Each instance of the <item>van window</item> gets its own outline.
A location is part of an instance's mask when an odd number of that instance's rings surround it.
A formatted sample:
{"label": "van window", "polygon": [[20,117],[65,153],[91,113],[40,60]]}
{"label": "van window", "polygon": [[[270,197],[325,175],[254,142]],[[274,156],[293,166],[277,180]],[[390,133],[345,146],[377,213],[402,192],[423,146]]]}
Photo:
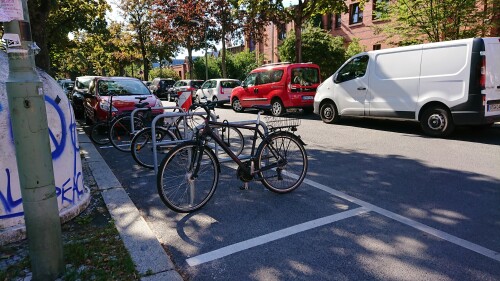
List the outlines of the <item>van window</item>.
{"label": "van window", "polygon": [[360,77],[364,76],[366,72],[369,57],[367,55],[354,58],[350,61],[340,70],[339,71],[336,77],[334,82],[339,83],[351,80]]}
{"label": "van window", "polygon": [[243,82],[243,86],[252,86],[256,85],[256,80],[258,73],[250,73]]}
{"label": "van window", "polygon": [[307,67],[303,67],[299,68],[294,68],[292,71],[292,83],[296,84],[307,85],[317,84],[321,81],[320,80],[319,72],[317,68]]}
{"label": "van window", "polygon": [[421,49],[416,50],[402,51],[378,54],[375,58],[376,63],[374,72],[378,78],[383,79],[415,78],[419,76],[421,60]]}
{"label": "van window", "polygon": [[237,81],[221,81],[221,87],[224,88],[234,88],[240,85],[241,84]]}

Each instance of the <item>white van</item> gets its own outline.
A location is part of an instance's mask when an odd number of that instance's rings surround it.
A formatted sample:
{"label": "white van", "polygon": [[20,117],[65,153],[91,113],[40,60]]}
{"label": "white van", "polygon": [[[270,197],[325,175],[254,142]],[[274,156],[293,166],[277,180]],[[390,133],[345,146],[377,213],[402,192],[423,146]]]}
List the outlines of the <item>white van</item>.
{"label": "white van", "polygon": [[361,53],[349,59],[330,77],[318,87],[314,100],[314,113],[319,114],[325,123],[334,123],[342,116],[355,116],[412,119],[419,121],[424,132],[429,136],[442,137],[449,135],[456,125],[488,125],[500,120],[500,38],[473,38],[468,39],[408,46]]}

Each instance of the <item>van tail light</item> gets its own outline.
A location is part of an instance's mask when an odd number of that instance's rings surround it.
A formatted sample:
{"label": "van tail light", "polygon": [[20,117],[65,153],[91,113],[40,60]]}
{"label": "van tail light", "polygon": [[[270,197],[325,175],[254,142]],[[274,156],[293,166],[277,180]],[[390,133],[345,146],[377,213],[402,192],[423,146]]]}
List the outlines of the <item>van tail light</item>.
{"label": "van tail light", "polygon": [[481,59],[480,76],[480,81],[479,79],[481,89],[485,89],[486,79],[486,60],[485,56],[482,56]]}
{"label": "van tail light", "polygon": [[291,84],[292,86],[291,82],[289,83],[288,84],[288,92],[291,92],[292,88]]}
{"label": "van tail light", "polygon": [[483,107],[486,106],[486,102],[487,104],[486,99],[486,95],[484,94],[482,94],[482,103]]}
{"label": "van tail light", "polygon": [[220,95],[223,95],[224,93],[222,85],[220,88]]}

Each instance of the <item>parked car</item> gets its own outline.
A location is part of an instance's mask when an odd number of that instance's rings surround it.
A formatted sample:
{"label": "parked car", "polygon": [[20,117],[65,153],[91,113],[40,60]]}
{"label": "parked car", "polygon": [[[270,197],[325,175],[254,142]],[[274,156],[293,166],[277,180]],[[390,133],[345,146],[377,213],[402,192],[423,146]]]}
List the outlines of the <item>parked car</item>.
{"label": "parked car", "polygon": [[172,99],[168,90],[172,88],[175,83],[175,80],[170,78],[154,78],[149,88],[153,94],[160,98],[165,98],[169,101],[173,100]]}
{"label": "parked car", "polygon": [[178,80],[173,86],[173,87],[168,90],[168,95],[174,100],[178,98],[180,92],[189,91],[191,91],[193,94],[200,88],[204,81],[202,80],[191,80],[187,79],[189,80]]}
{"label": "parked car", "polygon": [[79,118],[83,117],[84,109],[84,96],[88,91],[89,84],[91,80],[98,76],[81,76],[76,78],[73,89],[70,95],[69,94],[69,99],[75,113],[75,118]]}
{"label": "parked car", "polygon": [[231,105],[234,111],[241,112],[246,108],[250,108],[254,105],[272,105],[271,113],[275,116],[279,116],[283,114],[290,108],[301,108],[305,111],[312,112],[314,96],[317,88],[321,82],[319,65],[311,63],[285,63],[268,64],[251,71],[243,82],[241,86],[233,89],[231,96]]}
{"label": "parked car", "polygon": [[74,81],[73,81],[69,79],[62,79],[57,81],[58,83],[62,88],[65,95],[69,97],[69,96],[73,89],[74,85]]}
{"label": "parked car", "polygon": [[[147,97],[143,102],[148,102],[150,107],[162,107],[161,100],[151,93],[147,87],[139,79],[128,77],[95,77],[90,82],[88,91],[85,95],[84,107],[85,121],[90,124],[96,122],[105,120],[108,116],[110,107],[113,115],[119,115],[125,113],[130,113],[135,109],[135,105],[139,102],[136,97]],[[161,114],[164,110],[154,110],[152,114]]]}
{"label": "parked car", "polygon": [[226,100],[229,102],[231,95],[232,90],[236,87],[241,86],[241,81],[234,79],[213,79],[205,81],[202,85],[201,88],[196,91],[193,97],[194,101],[199,103],[201,100],[205,99],[209,101]]}
{"label": "parked car", "polygon": [[151,86],[152,82],[153,81],[142,81],[146,86],[147,87],[149,88]]}
{"label": "parked car", "polygon": [[425,44],[360,53],[346,61],[339,69],[318,88],[314,101],[314,112],[320,116],[325,123],[336,123],[341,116],[354,116],[408,119],[419,121],[425,134],[437,137],[443,137],[449,135],[456,125],[489,125],[500,120],[500,65],[500,38],[476,38]]}

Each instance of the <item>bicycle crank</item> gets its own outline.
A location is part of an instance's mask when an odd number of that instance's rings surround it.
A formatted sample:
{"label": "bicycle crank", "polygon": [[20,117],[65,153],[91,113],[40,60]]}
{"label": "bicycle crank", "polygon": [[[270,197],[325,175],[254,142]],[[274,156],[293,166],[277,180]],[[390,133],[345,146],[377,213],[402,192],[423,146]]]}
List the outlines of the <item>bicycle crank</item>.
{"label": "bicycle crank", "polygon": [[244,163],[245,167],[243,169],[242,167],[238,167],[237,172],[237,176],[241,181],[245,182],[249,182],[253,180],[253,177],[251,173],[251,161],[247,161],[245,162]]}

